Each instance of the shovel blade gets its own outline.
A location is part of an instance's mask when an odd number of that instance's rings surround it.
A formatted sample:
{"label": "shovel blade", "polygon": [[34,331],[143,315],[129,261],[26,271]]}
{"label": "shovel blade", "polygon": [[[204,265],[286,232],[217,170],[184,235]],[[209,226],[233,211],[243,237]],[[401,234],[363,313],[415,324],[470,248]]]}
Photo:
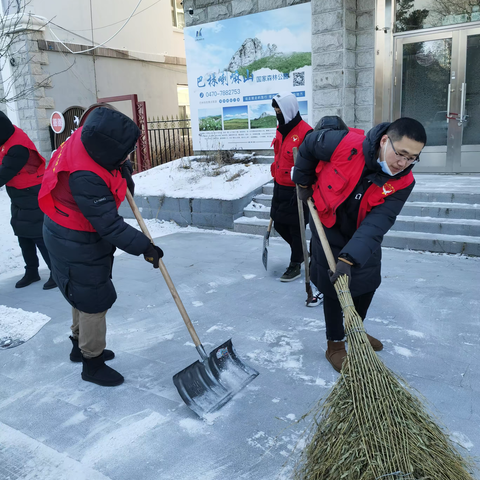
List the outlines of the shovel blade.
{"label": "shovel blade", "polygon": [[262,255],[262,262],[264,266],[265,270],[267,270],[268,258],[268,252],[267,248],[264,248]]}
{"label": "shovel blade", "polygon": [[211,352],[207,360],[203,361],[197,361],[174,376],[173,381],[180,395],[186,404],[190,408],[200,417],[218,410],[255,378],[259,373],[242,362],[235,353],[231,340],[229,340]]}

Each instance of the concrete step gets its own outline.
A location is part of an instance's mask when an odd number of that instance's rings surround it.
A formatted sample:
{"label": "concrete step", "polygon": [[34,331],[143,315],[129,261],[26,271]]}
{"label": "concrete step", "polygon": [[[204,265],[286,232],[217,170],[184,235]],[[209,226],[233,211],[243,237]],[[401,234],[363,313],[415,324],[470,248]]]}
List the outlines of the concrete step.
{"label": "concrete step", "polygon": [[382,246],[403,249],[426,251],[441,253],[460,254],[476,256],[480,256],[480,237],[456,235],[435,234],[420,232],[390,230],[385,236]]}
{"label": "concrete step", "polygon": [[420,190],[415,187],[413,191],[409,197],[409,201],[414,202],[429,202],[452,203],[464,203],[472,205],[476,204],[480,204],[480,193],[461,193],[457,192],[453,193],[449,192],[438,192],[424,191]]}
{"label": "concrete step", "polygon": [[253,201],[254,202],[265,206],[269,208],[271,207],[272,197],[272,195],[266,194],[259,194],[254,196]]}
{"label": "concrete step", "polygon": [[472,219],[480,220],[480,204],[455,203],[435,202],[412,202],[408,201],[404,206],[401,212],[403,216],[428,217],[458,219]]}
{"label": "concrete step", "polygon": [[263,194],[270,195],[274,196],[273,195],[273,182],[271,182],[269,183],[264,185],[263,188]]}
{"label": "concrete step", "polygon": [[399,215],[392,229],[396,231],[409,231],[439,234],[458,235],[480,237],[480,220],[460,219],[450,219],[434,217],[419,217]]}
{"label": "concrete step", "polygon": [[[264,236],[267,230],[269,222],[269,218],[265,219],[256,217],[240,217],[234,221],[234,231],[239,233],[243,233]],[[307,224],[306,231],[306,237],[309,241],[311,237],[311,232],[309,227]],[[274,237],[278,237],[278,234],[273,227],[272,229],[271,236]]]}
{"label": "concrete step", "polygon": [[269,219],[270,215],[270,207],[257,203],[254,201],[244,208],[244,216],[248,218],[256,217],[262,219]]}

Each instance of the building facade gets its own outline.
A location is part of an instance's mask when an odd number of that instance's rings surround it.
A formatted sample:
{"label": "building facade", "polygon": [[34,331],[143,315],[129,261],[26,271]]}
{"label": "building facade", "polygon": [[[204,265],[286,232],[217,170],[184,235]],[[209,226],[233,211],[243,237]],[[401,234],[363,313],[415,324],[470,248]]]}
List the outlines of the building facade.
{"label": "building facade", "polygon": [[[480,171],[480,0],[311,0],[313,111],[313,126],[323,115],[340,115],[348,125],[367,130],[379,122],[393,120],[401,116],[414,117],[423,123],[427,131],[428,142],[416,171],[438,173],[475,173]],[[194,26],[307,2],[302,0],[184,0],[185,25]]]}
{"label": "building facade", "polygon": [[[27,132],[47,159],[51,151],[49,120],[54,110],[62,112],[73,106],[88,107],[101,98],[137,94],[139,100],[146,102],[147,115],[154,117],[182,115],[188,110],[188,98],[184,98],[187,84],[185,53],[183,33],[184,17],[179,0],[130,2],[114,0],[30,0],[25,4],[10,0],[2,0],[4,17],[2,33],[14,39],[8,53],[8,60],[0,70],[3,92],[12,101],[0,104],[15,124]],[[119,102],[114,105],[129,116],[132,112],[130,102]]]}

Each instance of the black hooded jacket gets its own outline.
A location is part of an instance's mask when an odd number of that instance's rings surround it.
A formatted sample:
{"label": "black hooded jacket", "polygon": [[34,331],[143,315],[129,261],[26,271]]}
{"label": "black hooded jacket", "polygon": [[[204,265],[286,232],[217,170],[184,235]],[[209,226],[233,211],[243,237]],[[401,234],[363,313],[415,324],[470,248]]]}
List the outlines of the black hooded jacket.
{"label": "black hooded jacket", "polygon": [[[381,245],[384,235],[390,230],[414,186],[415,181],[409,187],[399,190],[386,198],[384,203],[372,208],[357,230],[357,220],[361,198],[372,183],[382,187],[391,177],[383,172],[377,162],[380,140],[391,123],[382,123],[371,129],[367,134],[363,144],[363,151],[365,158],[365,167],[359,181],[351,194],[338,208],[336,213],[337,221],[332,228],[324,227],[329,243],[335,258],[343,253],[356,264],[352,269],[352,281],[350,289],[353,297],[377,290],[381,282]],[[306,138],[300,147],[294,172],[293,179],[296,184],[307,186],[313,185],[317,179],[315,170],[319,161],[329,161],[334,151],[348,131],[343,129],[337,130],[335,122],[331,123],[332,117],[326,117],[330,125],[313,132]],[[309,221],[313,236],[311,244],[312,256],[311,274],[313,283],[326,295],[336,297],[335,291],[329,280],[327,262],[317,233],[313,221]],[[397,178],[407,175],[414,166],[410,166],[395,176]]]}
{"label": "black hooded jacket", "polygon": [[[63,294],[72,306],[85,313],[98,313],[109,309],[116,300],[116,293],[111,278],[114,251],[117,247],[133,255],[139,255],[147,251],[150,241],[145,235],[129,225],[119,216],[114,197],[102,178],[90,171],[75,171],[69,176],[68,183],[76,205],[97,231],[91,232],[72,230],[59,225],[46,216],[44,228],[44,239],[49,252],[52,264],[52,275]],[[82,131],[81,140],[90,157],[104,168],[110,171],[122,168],[122,163],[134,147],[140,133],[133,121],[119,112],[105,108],[97,108],[89,115]]]}
{"label": "black hooded jacket", "polygon": [[[44,216],[38,205],[38,195],[41,185],[34,186],[22,189],[6,186],[7,192],[11,199],[11,224],[16,236],[31,238],[41,238],[42,234],[43,218]],[[5,185],[17,175],[28,162],[30,152],[27,148],[21,145],[13,145],[8,151],[4,157],[0,166],[0,186]],[[0,112],[0,147],[5,144],[15,131],[13,124],[3,112]]]}

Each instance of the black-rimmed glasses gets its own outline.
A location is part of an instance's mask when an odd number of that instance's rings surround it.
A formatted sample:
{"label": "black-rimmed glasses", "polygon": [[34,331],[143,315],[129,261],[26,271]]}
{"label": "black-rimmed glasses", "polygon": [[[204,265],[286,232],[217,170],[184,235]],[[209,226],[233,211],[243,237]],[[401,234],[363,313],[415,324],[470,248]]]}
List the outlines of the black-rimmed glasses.
{"label": "black-rimmed glasses", "polygon": [[412,158],[413,157],[408,157],[397,152],[393,144],[393,142],[389,136],[386,137],[390,140],[390,141],[392,148],[396,156],[400,159],[401,159],[405,160],[407,164],[415,164],[419,162],[419,155],[417,155]]}

